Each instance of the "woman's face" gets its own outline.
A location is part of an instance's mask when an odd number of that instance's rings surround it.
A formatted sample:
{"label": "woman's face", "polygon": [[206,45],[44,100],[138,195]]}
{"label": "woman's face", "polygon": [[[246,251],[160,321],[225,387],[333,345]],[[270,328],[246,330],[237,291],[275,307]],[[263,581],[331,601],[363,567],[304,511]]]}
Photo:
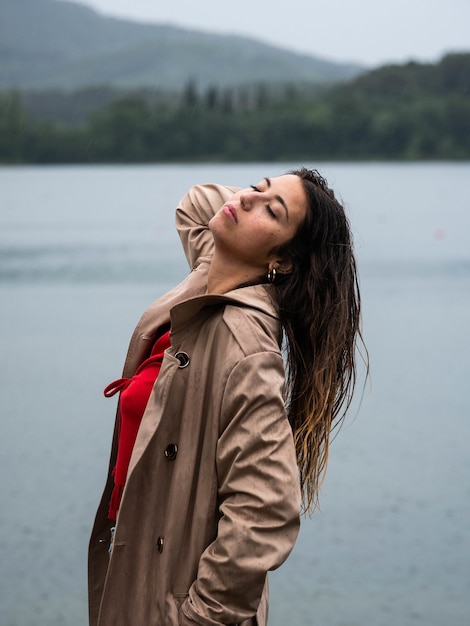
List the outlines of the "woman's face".
{"label": "woman's face", "polygon": [[262,179],[259,183],[247,189],[240,190],[222,206],[209,223],[214,238],[216,249],[233,260],[263,273],[279,258],[275,251],[293,238],[305,217],[307,209],[307,198],[300,178],[295,175],[284,175],[282,176]]}

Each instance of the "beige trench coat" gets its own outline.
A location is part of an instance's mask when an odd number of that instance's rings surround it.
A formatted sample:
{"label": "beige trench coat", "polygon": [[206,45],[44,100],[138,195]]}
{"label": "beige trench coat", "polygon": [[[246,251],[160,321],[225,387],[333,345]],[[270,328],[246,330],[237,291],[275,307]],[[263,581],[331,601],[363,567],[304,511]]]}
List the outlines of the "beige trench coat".
{"label": "beige trench coat", "polygon": [[[194,187],[181,201],[177,211],[177,225],[192,271],[186,280],[152,305],[142,317],[132,337],[123,374],[130,377],[150,352],[158,328],[171,318],[171,348],[167,350],[137,436],[118,517],[112,554],[108,555],[111,525],[107,512],[113,484],[110,472],[96,518],[89,547],[89,609],[91,626],[178,626],[178,610],[203,626],[226,624],[267,624],[267,572],[279,566],[290,553],[298,533],[300,504],[299,480],[292,435],[284,409],[284,369],[279,347],[279,325],[266,285],[244,287],[223,295],[205,295],[207,276],[213,242],[206,223],[235,189],[211,185]],[[117,451],[117,424],[116,420],[109,469],[114,467]]]}

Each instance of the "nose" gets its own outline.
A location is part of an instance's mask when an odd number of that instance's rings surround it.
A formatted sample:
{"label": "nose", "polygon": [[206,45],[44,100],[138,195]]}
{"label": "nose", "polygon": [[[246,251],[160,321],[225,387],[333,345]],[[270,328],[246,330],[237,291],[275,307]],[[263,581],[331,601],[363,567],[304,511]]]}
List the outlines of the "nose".
{"label": "nose", "polygon": [[240,197],[240,203],[241,207],[244,211],[248,211],[252,209],[253,203],[254,197],[253,197],[255,192],[250,191],[246,190],[248,191],[243,192]]}

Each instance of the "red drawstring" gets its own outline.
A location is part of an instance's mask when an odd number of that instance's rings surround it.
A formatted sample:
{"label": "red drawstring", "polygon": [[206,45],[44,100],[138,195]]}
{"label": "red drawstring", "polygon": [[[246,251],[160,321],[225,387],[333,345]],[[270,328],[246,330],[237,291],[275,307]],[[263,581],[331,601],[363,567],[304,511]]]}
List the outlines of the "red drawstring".
{"label": "red drawstring", "polygon": [[120,391],[126,389],[131,382],[132,378],[122,378],[114,381],[107,385],[103,392],[105,397],[109,398],[113,396]]}

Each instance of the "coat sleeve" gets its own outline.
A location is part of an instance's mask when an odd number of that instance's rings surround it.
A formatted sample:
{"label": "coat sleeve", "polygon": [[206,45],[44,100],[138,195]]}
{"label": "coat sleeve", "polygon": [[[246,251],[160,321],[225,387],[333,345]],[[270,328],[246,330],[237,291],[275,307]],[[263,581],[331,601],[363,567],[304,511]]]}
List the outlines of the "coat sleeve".
{"label": "coat sleeve", "polygon": [[197,577],[182,608],[183,614],[202,626],[219,626],[223,624],[236,624],[248,619],[256,613],[266,580],[267,572],[278,567],[287,557],[294,545],[300,525],[300,485],[292,433],[285,412],[283,395],[284,371],[281,355],[263,352],[245,357],[233,369],[227,382],[222,411],[223,430],[219,439],[217,454],[219,512],[220,516],[216,538],[204,552],[200,559]]}
{"label": "coat sleeve", "polygon": [[213,238],[208,226],[209,221],[221,207],[239,188],[229,187],[213,184],[205,184],[192,187],[179,203],[176,212],[176,225],[190,268],[194,267],[198,258],[212,256],[213,246]]}

